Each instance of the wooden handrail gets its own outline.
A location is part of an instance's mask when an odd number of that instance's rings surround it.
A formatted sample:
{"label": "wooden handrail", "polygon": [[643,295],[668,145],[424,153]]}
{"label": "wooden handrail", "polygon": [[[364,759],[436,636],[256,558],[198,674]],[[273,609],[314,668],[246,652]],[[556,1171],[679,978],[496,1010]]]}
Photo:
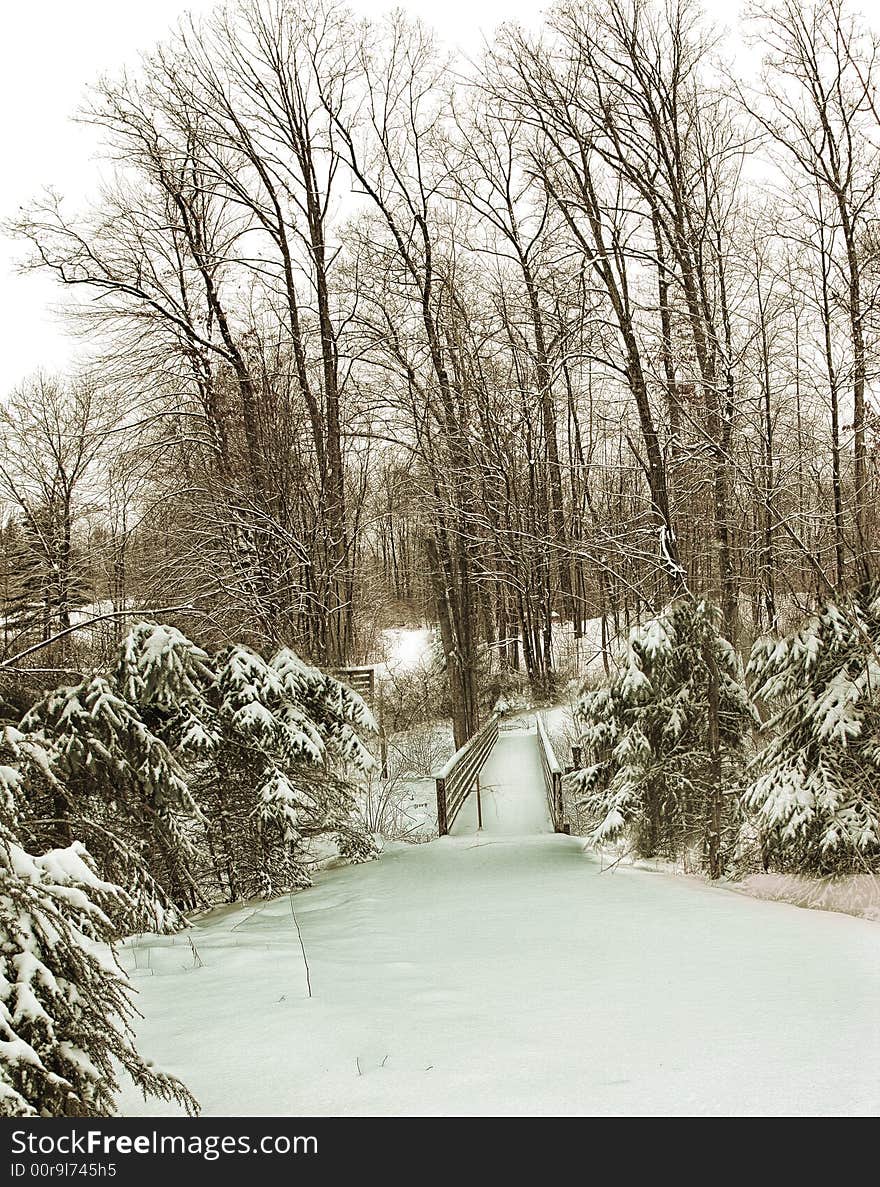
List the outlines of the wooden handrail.
{"label": "wooden handrail", "polygon": [[500,714],[495,712],[481,729],[466,742],[434,776],[436,785],[438,832],[440,836],[448,834],[461,808],[473,789],[481,771],[498,738]]}
{"label": "wooden handrail", "polygon": [[536,720],[539,749],[549,812],[555,832],[569,832],[564,818],[562,787],[563,769],[557,758],[542,715],[536,713]]}

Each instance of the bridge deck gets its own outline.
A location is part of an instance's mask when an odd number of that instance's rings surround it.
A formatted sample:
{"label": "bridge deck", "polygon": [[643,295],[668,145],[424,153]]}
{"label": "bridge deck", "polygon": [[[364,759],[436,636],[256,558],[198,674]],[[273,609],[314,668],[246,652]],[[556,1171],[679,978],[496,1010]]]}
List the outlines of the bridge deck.
{"label": "bridge deck", "polygon": [[[502,835],[523,835],[553,832],[547,805],[544,780],[535,726],[532,722],[520,729],[502,729],[497,742],[484,767],[481,776],[481,797],[484,833]],[[451,830],[451,835],[464,835],[477,832],[477,807],[476,794],[472,793],[461,809]]]}

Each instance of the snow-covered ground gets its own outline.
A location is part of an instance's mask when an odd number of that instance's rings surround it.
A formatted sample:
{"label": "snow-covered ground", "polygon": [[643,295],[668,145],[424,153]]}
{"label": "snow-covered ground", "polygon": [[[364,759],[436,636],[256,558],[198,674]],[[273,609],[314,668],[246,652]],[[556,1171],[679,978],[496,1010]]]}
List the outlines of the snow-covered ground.
{"label": "snow-covered ground", "polygon": [[[575,639],[573,624],[567,621],[556,621],[553,627],[553,659],[558,671],[580,677],[588,675],[598,678],[604,677],[604,665],[602,655],[602,619],[597,617],[582,623],[583,635]],[[609,662],[613,667],[625,650],[629,631],[622,627],[617,635],[610,619],[605,622],[608,639]]]}
{"label": "snow-covered ground", "polygon": [[[880,927],[865,920],[757,900],[691,879],[625,867],[603,872],[578,839],[540,831],[543,787],[536,783],[527,733],[503,736],[483,785],[503,777],[511,795],[487,791],[485,829],[416,846],[390,845],[376,863],[322,871],[312,889],[273,901],[213,912],[176,937],[139,937],[124,947],[124,958],[140,991],[142,1053],[185,1079],[209,1115],[492,1114],[876,1114],[880,1109]],[[126,1115],[152,1111],[131,1088],[120,1103]],[[517,818],[531,835],[509,834]],[[309,988],[296,922],[308,957]]]}
{"label": "snow-covered ground", "polygon": [[434,646],[434,631],[429,628],[396,627],[383,630],[380,634],[382,651],[387,656],[384,666],[389,672],[403,672],[427,662]]}
{"label": "snow-covered ground", "polygon": [[[377,651],[382,660],[374,665],[379,676],[400,677],[420,667],[433,664],[438,641],[436,631],[429,627],[401,627],[385,628],[379,634]],[[588,675],[600,678],[605,674],[602,656],[602,627],[600,618],[594,618],[583,623],[583,635],[575,639],[571,622],[555,621],[553,625],[553,649],[554,663],[559,671],[577,677]],[[623,628],[617,636],[609,619],[606,625],[608,633],[609,662],[614,665],[625,650],[628,632]]]}
{"label": "snow-covered ground", "polygon": [[743,877],[737,888],[758,898],[789,902],[810,909],[843,912],[880,922],[880,878],[872,874],[853,875],[840,878],[815,878],[796,874],[754,873]]}

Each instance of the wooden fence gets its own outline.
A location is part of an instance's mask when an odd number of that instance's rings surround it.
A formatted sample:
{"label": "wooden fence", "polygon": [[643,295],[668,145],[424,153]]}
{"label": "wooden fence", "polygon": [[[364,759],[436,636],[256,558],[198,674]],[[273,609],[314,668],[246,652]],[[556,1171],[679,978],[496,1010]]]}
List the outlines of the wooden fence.
{"label": "wooden fence", "polygon": [[349,667],[336,669],[333,674],[342,682],[369,702],[373,701],[375,696],[375,668],[371,666],[364,666],[360,667]]}
{"label": "wooden fence", "polygon": [[434,777],[436,786],[438,832],[440,836],[448,834],[461,808],[471,792],[476,786],[478,798],[478,827],[482,826],[479,792],[479,775],[498,738],[500,714],[494,713],[480,731],[466,742]]}

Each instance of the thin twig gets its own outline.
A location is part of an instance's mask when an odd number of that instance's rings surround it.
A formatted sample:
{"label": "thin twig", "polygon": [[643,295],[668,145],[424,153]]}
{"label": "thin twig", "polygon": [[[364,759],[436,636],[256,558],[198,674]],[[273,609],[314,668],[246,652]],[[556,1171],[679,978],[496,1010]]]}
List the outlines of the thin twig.
{"label": "thin twig", "polygon": [[29,647],[8,658],[0,661],[0,669],[12,668],[18,661],[29,655],[42,650],[70,634],[87,629],[96,623],[128,617],[151,617],[170,613],[197,612],[191,604],[182,605],[107,612],[79,622],[58,632],[51,637]]}
{"label": "thin twig", "polygon": [[309,998],[313,997],[310,976],[310,970],[301,931],[293,904],[293,894],[289,894],[289,902],[292,916],[299,940],[304,962],[308,994]]}

